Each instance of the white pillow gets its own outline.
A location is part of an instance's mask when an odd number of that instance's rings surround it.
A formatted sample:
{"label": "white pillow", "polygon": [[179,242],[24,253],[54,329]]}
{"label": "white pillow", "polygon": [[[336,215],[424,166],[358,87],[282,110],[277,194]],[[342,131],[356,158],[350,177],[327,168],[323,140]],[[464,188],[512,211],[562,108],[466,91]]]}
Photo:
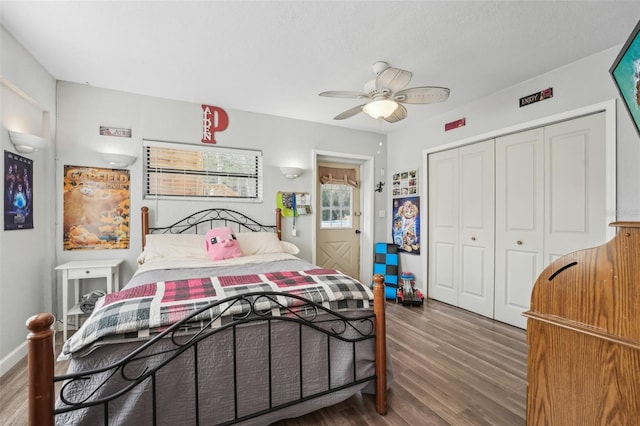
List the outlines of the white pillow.
{"label": "white pillow", "polygon": [[154,258],[197,258],[208,259],[205,242],[205,236],[200,234],[150,234],[146,236],[146,245],[144,251],[138,258],[138,263],[141,264]]}
{"label": "white pillow", "polygon": [[282,247],[284,253],[286,253],[294,255],[298,254],[300,251],[298,247],[294,244],[289,242],[284,241],[280,241],[280,243]]}
{"label": "white pillow", "polygon": [[281,243],[278,239],[275,233],[269,232],[243,232],[235,234],[240,245],[241,250],[245,256],[256,254],[279,253],[285,252]]}

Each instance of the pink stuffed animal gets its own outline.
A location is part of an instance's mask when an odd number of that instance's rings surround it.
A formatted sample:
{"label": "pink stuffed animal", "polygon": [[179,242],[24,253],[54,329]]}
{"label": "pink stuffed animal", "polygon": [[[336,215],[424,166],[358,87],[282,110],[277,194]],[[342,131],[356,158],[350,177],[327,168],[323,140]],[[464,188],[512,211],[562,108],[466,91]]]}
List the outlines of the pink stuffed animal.
{"label": "pink stuffed animal", "polygon": [[242,251],[234,233],[230,227],[223,227],[211,229],[206,233],[206,246],[209,257],[213,260],[220,260],[234,258],[242,256]]}

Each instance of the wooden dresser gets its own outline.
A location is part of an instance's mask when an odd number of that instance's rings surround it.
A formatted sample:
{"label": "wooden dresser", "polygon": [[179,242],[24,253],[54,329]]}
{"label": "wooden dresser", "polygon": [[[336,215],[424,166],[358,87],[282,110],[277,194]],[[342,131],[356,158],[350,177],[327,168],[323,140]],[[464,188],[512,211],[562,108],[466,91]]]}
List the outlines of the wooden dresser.
{"label": "wooden dresser", "polygon": [[617,222],[610,225],[617,227],[617,234],[612,240],[601,246],[572,253],[558,259],[546,268],[535,282],[531,298],[531,309],[523,314],[527,317],[528,363],[527,425],[585,426],[590,425],[640,425],[640,222]]}

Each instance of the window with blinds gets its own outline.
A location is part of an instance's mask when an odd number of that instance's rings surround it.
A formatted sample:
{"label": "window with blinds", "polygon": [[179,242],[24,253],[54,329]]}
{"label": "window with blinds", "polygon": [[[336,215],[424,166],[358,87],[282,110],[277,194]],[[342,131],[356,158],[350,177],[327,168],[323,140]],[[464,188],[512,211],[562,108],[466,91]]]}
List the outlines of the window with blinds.
{"label": "window with blinds", "polygon": [[262,201],[262,152],[257,150],[235,149],[212,146],[181,144],[144,140],[143,144],[145,153],[145,198],[233,199],[251,201]]}

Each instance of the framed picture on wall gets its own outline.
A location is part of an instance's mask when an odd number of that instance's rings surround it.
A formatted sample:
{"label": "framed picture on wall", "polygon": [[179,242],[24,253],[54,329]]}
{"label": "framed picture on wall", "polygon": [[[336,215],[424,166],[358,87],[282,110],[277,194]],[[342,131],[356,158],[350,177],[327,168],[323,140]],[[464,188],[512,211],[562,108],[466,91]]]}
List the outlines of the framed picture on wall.
{"label": "framed picture on wall", "polygon": [[64,250],[94,250],[129,249],[130,197],[130,179],[128,170],[113,169],[81,166],[65,165],[63,182],[64,186],[63,197],[63,240]]}
{"label": "framed picture on wall", "polygon": [[4,230],[10,230],[33,229],[33,160],[21,156],[5,150],[5,159],[4,163],[5,177],[4,183],[5,187],[4,195]]}
{"label": "framed picture on wall", "polygon": [[637,133],[640,137],[640,23],[639,21],[632,33],[622,48],[610,70],[611,75],[620,94],[624,105],[631,117]]}

